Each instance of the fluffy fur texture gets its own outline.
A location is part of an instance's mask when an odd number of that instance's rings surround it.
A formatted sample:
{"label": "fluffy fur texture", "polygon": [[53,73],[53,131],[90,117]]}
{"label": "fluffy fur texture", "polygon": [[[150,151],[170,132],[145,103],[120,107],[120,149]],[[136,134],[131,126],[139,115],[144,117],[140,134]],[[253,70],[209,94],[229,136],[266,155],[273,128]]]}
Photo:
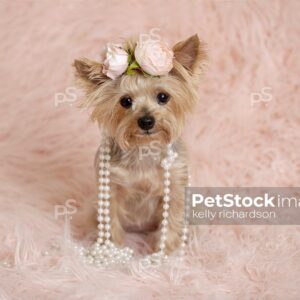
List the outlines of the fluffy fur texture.
{"label": "fluffy fur texture", "polygon": [[[100,138],[97,126],[88,120],[88,113],[76,108],[78,102],[64,102],[54,107],[55,93],[64,91],[74,83],[71,65],[75,57],[83,56],[99,58],[97,48],[109,41],[115,40],[118,33],[127,36],[159,27],[172,44],[195,31],[208,44],[209,62],[205,79],[199,88],[200,100],[196,113],[188,118],[185,133],[194,185],[209,186],[300,186],[299,95],[299,31],[300,3],[296,1],[137,1],[45,1],[0,1],[1,66],[0,135],[0,230],[1,234],[0,259],[12,263],[12,268],[0,267],[0,299],[207,299],[225,300],[240,299],[297,300],[300,293],[300,245],[299,226],[203,226],[194,228],[188,250],[187,260],[182,265],[172,264],[156,269],[141,269],[135,262],[126,270],[111,270],[103,272],[81,264],[65,242],[64,217],[54,219],[54,205],[65,203],[67,199],[75,199],[78,209],[71,221],[73,238],[80,243],[91,243],[96,237],[92,204],[96,191],[93,163],[93,156],[99,144]],[[251,105],[251,93],[260,93],[264,87],[271,87],[271,101],[263,94],[265,101],[258,101]],[[126,243],[142,250],[141,239],[135,235],[128,235]]]}

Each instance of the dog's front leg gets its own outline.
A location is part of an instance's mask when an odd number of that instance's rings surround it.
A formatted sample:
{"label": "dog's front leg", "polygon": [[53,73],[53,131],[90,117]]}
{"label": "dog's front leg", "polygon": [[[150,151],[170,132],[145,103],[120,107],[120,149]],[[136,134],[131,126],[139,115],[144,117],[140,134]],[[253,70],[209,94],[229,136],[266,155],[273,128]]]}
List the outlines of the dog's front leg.
{"label": "dog's front leg", "polygon": [[[181,238],[184,218],[185,188],[187,186],[188,178],[187,169],[184,163],[179,161],[179,162],[174,164],[174,166],[171,170],[171,187],[170,200],[167,204],[169,205],[169,211],[166,240],[165,243],[165,253],[169,254],[179,248],[181,242]],[[161,235],[161,231],[162,227],[160,223],[159,229],[153,233],[151,238],[154,243],[154,251],[160,251]],[[162,206],[167,202],[162,201],[160,211],[160,214],[162,210]]]}
{"label": "dog's front leg", "polygon": [[116,197],[112,197],[110,200],[110,208],[111,228],[111,238],[112,242],[116,244],[121,247],[122,245],[123,247],[125,232],[121,224],[119,217],[118,208],[119,210],[117,198]]}

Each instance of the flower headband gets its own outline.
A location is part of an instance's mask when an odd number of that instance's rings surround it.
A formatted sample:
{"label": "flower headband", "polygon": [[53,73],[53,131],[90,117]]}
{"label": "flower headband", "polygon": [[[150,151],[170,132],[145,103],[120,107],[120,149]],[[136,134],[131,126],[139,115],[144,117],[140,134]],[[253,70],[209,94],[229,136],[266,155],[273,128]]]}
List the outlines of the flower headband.
{"label": "flower headband", "polygon": [[150,40],[144,41],[140,39],[136,44],[134,48],[128,46],[124,47],[120,44],[107,44],[106,58],[104,62],[102,71],[108,78],[115,79],[125,73],[129,75],[132,75],[139,71],[146,75],[159,76],[168,74],[173,67],[173,61],[174,53],[166,44],[159,40]]}

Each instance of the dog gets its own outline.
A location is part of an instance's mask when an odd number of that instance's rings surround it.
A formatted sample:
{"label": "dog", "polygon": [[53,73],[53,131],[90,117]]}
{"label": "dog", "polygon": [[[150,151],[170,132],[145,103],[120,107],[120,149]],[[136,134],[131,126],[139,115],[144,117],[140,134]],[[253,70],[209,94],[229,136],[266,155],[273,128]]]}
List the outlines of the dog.
{"label": "dog", "polygon": [[[167,145],[171,144],[178,155],[171,169],[170,201],[166,247],[166,253],[171,253],[179,247],[183,223],[184,205],[184,190],[187,185],[188,177],[186,149],[181,137],[187,113],[192,112],[198,101],[197,87],[201,76],[206,56],[203,44],[195,34],[189,38],[176,44],[171,50],[171,67],[161,63],[157,69],[163,69],[167,67],[168,71],[163,70],[163,75],[150,68],[155,59],[162,60],[150,49],[138,54],[136,48],[139,42],[128,42],[127,51],[130,57],[119,56],[121,62],[113,66],[105,63],[82,58],[75,60],[74,64],[76,77],[80,85],[86,91],[82,106],[92,108],[91,119],[98,122],[108,138],[111,146],[110,175],[110,183],[111,195],[110,202],[111,240],[119,246],[123,245],[125,232],[137,232],[145,234],[147,241],[153,251],[159,251],[160,233],[162,217],[164,178],[164,171],[161,166],[160,158],[167,156]],[[146,63],[140,59],[138,65],[135,60],[130,66],[131,55],[146,57]],[[130,65],[125,73],[122,63]],[[115,53],[119,54],[122,49],[118,46]],[[124,72],[117,76],[114,72],[119,68],[118,72]],[[167,54],[162,52],[162,58],[167,59]],[[98,165],[98,152],[96,158],[96,169]],[[146,156],[141,149],[146,150]],[[150,47],[156,43],[149,43]],[[149,56],[154,55],[149,61]],[[155,151],[155,155],[150,154]]]}

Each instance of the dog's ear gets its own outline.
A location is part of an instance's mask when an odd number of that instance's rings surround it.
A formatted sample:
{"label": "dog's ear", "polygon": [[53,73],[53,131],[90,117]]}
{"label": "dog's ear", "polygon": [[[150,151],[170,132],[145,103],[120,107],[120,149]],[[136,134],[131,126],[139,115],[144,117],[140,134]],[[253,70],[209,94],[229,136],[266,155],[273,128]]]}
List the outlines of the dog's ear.
{"label": "dog's ear", "polygon": [[110,79],[102,73],[102,65],[101,63],[84,58],[81,58],[74,61],[75,73],[75,75],[80,83],[85,87],[90,90],[90,89],[94,89],[101,84]]}
{"label": "dog's ear", "polygon": [[188,70],[192,73],[194,73],[198,71],[202,66],[206,58],[206,56],[202,42],[199,39],[199,38],[197,34],[192,36],[187,39],[176,44],[173,48],[175,59],[178,62]]}

